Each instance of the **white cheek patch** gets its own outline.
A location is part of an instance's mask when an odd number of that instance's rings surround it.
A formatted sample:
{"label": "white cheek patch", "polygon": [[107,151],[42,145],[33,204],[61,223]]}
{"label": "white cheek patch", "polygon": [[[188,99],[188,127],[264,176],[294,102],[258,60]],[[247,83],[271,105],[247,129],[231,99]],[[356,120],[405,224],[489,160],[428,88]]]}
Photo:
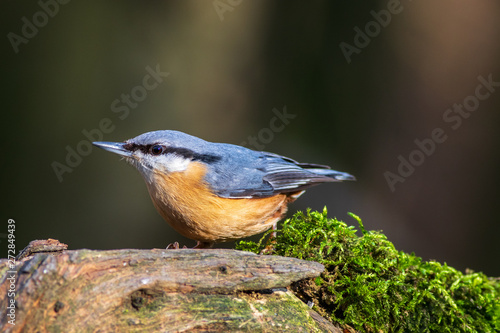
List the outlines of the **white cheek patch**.
{"label": "white cheek patch", "polygon": [[170,172],[178,172],[185,171],[192,160],[188,159],[176,154],[167,154],[165,155],[163,154],[159,156],[153,156],[153,158],[156,157],[157,166],[159,163],[163,167],[165,171]]}
{"label": "white cheek patch", "polygon": [[176,154],[165,154],[154,156],[156,155],[144,154],[141,152],[136,152],[132,158],[130,162],[143,174],[146,179],[151,180],[153,175],[154,171],[159,171],[164,173],[181,172],[186,170],[190,164],[191,160]]}

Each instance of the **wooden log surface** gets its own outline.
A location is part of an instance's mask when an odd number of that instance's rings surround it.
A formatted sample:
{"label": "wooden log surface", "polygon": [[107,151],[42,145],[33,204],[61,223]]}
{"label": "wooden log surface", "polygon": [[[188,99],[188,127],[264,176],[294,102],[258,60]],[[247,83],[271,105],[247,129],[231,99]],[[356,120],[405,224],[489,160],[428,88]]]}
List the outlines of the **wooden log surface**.
{"label": "wooden log surface", "polygon": [[[324,268],[320,263],[276,256],[263,256],[241,251],[220,249],[198,250],[189,249],[171,250],[158,249],[148,250],[122,250],[100,251],[83,249],[62,251],[56,254],[35,253],[17,262],[13,268],[9,268],[6,260],[0,260],[0,313],[4,313],[0,319],[1,331],[14,332],[116,332],[128,331],[147,332],[214,332],[218,331],[257,332],[289,331],[294,332],[341,332],[326,321],[318,319],[317,314],[285,288],[294,281],[318,276]],[[8,323],[9,318],[5,313],[9,300],[6,295],[13,286],[11,278],[15,274],[15,326]]]}

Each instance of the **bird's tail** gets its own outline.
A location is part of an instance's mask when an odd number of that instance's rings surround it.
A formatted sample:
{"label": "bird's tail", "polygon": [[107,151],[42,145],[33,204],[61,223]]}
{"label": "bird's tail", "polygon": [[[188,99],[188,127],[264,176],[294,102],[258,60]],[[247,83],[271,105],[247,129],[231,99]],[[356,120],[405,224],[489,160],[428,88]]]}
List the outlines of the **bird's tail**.
{"label": "bird's tail", "polygon": [[311,168],[312,169],[307,169],[307,171],[314,172],[313,173],[331,178],[332,178],[337,181],[355,181],[356,179],[355,177],[347,173],[343,172],[341,172],[329,169]]}

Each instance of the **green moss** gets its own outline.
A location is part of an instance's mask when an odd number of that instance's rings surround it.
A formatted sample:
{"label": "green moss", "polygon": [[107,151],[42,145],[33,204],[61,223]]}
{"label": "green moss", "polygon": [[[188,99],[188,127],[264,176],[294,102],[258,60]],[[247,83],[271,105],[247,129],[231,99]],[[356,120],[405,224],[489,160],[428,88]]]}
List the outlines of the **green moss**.
{"label": "green moss", "polygon": [[356,215],[350,214],[359,224],[362,235],[357,236],[355,228],[335,219],[328,218],[326,209],[322,212],[299,212],[283,223],[277,234],[276,240],[267,238],[268,232],[258,243],[242,241],[237,244],[237,249],[260,253],[263,249],[267,254],[271,248],[273,254],[320,262],[325,265],[325,270],[321,276],[315,279],[301,281],[293,285],[294,292],[306,301],[312,300],[315,305],[314,309],[334,323],[350,326],[360,331],[371,332],[500,332],[500,280],[489,278],[481,273],[468,271],[464,274],[449,266],[433,261],[424,261],[419,257],[396,250],[394,246],[381,232],[365,230],[361,221]]}

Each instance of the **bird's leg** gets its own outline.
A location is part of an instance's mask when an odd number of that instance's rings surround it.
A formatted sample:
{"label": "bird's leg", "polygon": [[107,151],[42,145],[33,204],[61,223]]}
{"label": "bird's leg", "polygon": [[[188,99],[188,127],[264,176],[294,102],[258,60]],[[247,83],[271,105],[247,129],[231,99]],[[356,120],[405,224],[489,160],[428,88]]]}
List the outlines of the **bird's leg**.
{"label": "bird's leg", "polygon": [[276,244],[277,240],[276,241],[277,234],[276,229],[277,231],[277,222],[272,225],[272,230],[273,230],[270,235],[267,246],[262,250],[261,250],[260,254],[269,254],[273,253],[274,249],[274,244]]}
{"label": "bird's leg", "polygon": [[272,226],[273,233],[272,231],[271,235],[272,239],[274,239],[275,240],[277,236],[277,231],[276,233],[277,227],[277,222],[275,222]]}

